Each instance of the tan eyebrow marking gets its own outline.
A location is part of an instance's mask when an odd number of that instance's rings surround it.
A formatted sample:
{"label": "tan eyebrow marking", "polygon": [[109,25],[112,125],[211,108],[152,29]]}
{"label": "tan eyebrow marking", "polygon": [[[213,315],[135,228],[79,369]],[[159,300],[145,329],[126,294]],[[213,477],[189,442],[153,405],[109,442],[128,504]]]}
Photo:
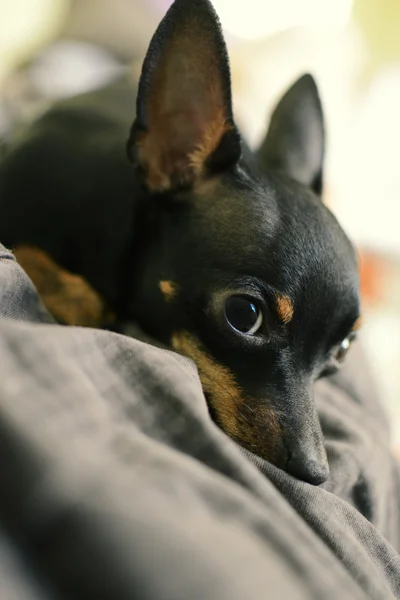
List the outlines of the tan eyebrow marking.
{"label": "tan eyebrow marking", "polygon": [[294,306],[292,300],[288,297],[284,295],[276,295],[277,309],[278,316],[283,323],[288,324],[292,320],[294,313]]}
{"label": "tan eyebrow marking", "polygon": [[211,403],[217,411],[224,429],[228,434],[234,437],[239,437],[239,432],[237,422],[237,415],[239,407],[243,401],[242,396],[242,392],[238,385],[232,373],[225,367],[217,363],[212,357],[202,350],[200,344],[195,337],[185,331],[173,333],[171,341],[174,350],[192,359],[197,365],[203,388],[210,396]]}
{"label": "tan eyebrow marking", "polygon": [[177,283],[176,285],[173,281],[167,280],[163,280],[159,282],[159,287],[167,302],[171,301],[177,294],[178,288]]}
{"label": "tan eyebrow marking", "polygon": [[363,320],[361,316],[355,321],[355,322],[353,326],[351,331],[354,332],[358,331],[362,326],[363,322]]}

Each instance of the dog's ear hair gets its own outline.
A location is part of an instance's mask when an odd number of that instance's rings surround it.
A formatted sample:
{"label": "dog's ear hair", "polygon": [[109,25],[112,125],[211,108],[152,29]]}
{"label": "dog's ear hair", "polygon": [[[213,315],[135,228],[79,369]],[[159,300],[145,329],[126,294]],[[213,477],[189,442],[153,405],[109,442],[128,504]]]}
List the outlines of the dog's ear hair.
{"label": "dog's ear hair", "polygon": [[209,0],[175,0],[153,36],[142,70],[137,101],[137,114],[128,142],[128,154],[140,173],[144,185],[152,192],[163,192],[193,185],[200,178],[227,168],[237,162],[241,155],[241,140],[233,119],[229,62],[226,47],[218,18]]}
{"label": "dog's ear hair", "polygon": [[283,171],[293,179],[309,187],[318,195],[322,194],[323,178],[322,174],[324,154],[325,139],[323,113],[322,106],[314,78],[307,73],[293,84],[280,101],[273,112],[268,133],[258,152],[259,159],[262,165],[273,167]]}

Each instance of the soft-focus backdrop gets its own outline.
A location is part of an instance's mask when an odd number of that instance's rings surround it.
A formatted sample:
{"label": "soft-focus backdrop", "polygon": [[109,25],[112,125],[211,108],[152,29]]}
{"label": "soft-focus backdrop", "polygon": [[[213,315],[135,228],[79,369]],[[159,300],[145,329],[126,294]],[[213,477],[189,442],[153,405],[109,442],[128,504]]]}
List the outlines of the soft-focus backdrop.
{"label": "soft-focus backdrop", "polygon": [[[213,0],[221,18],[230,51],[237,121],[251,143],[255,144],[264,133],[270,112],[281,93],[297,76],[307,71],[314,74],[319,84],[326,115],[328,139],[325,198],[360,250],[364,312],[363,337],[392,422],[394,444],[400,449],[400,172],[399,164],[400,116],[400,0]],[[98,87],[115,77],[128,65],[137,71],[151,35],[169,4],[168,0],[0,0],[0,136],[6,138],[16,123],[33,118],[55,99]]]}

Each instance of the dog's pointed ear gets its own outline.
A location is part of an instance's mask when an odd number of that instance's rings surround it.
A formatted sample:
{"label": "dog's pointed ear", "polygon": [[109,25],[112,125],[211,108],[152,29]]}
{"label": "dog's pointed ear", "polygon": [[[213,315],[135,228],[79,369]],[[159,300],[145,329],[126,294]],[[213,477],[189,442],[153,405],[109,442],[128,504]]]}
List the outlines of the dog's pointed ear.
{"label": "dog's pointed ear", "polygon": [[293,179],[310,188],[320,196],[322,192],[323,177],[322,176],[325,140],[323,111],[315,80],[311,75],[307,74],[296,81],[283,97],[273,112],[268,133],[258,152],[259,158],[262,164],[274,167],[284,172]]}
{"label": "dog's pointed ear", "polygon": [[144,62],[138,91],[136,120],[133,125],[128,143],[128,154],[140,173],[145,186],[152,192],[166,192],[193,185],[200,178],[227,168],[237,162],[241,155],[241,140],[233,119],[231,95],[230,71],[226,47],[218,18],[209,0],[175,0],[154,35]]}

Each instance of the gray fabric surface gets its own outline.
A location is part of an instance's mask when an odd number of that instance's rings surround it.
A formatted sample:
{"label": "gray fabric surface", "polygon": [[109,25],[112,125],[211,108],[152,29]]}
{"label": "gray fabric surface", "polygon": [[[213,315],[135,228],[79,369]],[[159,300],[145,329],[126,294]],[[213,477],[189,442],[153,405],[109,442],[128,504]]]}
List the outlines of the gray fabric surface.
{"label": "gray fabric surface", "polygon": [[194,363],[173,353],[131,338],[109,332],[62,327],[51,323],[30,282],[4,248],[0,254],[0,594],[1,600],[62,598],[167,600],[216,599],[381,599],[400,598],[400,469],[390,454],[388,429],[371,382],[361,349],[356,344],[342,373],[317,385],[318,408],[325,435],[331,471],[330,481],[318,488],[297,480],[234,445],[210,420]]}

